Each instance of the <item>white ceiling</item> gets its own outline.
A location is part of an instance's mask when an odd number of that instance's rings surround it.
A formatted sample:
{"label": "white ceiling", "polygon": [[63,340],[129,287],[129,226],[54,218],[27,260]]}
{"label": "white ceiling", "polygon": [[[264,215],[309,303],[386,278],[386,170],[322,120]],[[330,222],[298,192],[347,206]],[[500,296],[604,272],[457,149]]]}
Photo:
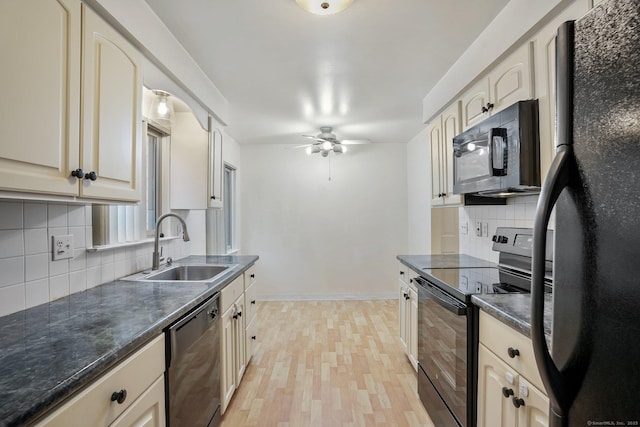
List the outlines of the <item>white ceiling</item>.
{"label": "white ceiling", "polygon": [[333,126],[338,139],[369,139],[375,142],[405,143],[422,129],[422,99],[469,45],[506,4],[509,0],[354,0],[352,6],[342,13],[325,16],[313,15],[301,9],[294,0],[145,0],[228,100],[230,105],[228,133],[240,143],[280,143],[303,144],[307,142],[300,134],[317,134],[319,126]]}

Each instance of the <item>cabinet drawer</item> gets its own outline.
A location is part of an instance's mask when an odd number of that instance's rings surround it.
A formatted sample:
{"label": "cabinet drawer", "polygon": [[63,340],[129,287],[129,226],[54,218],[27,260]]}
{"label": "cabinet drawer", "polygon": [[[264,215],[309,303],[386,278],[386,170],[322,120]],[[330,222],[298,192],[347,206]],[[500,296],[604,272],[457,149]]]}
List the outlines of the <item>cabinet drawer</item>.
{"label": "cabinet drawer", "polygon": [[244,285],[245,289],[249,288],[256,281],[256,277],[255,264],[248,269],[244,272],[244,278],[245,276]]}
{"label": "cabinet drawer", "polygon": [[410,278],[409,279],[410,271],[411,271],[408,266],[400,262],[398,264],[398,271],[399,277],[403,282],[408,283]]}
{"label": "cabinet drawer", "polygon": [[[531,339],[503,323],[485,312],[480,311],[479,340],[488,348],[510,366],[517,371],[539,389],[544,390],[543,384],[538,371],[533,350]],[[519,355],[514,357],[510,357],[508,351],[509,347],[518,351]]]}
{"label": "cabinet drawer", "polygon": [[244,292],[243,277],[239,276],[229,284],[221,291],[220,304],[220,312],[224,313],[242,294]]}
{"label": "cabinet drawer", "polygon": [[253,319],[246,328],[246,337],[245,335],[246,343],[246,348],[245,346],[246,354],[246,360],[247,364],[248,364],[255,351],[255,347],[257,343],[257,334],[256,336],[257,328],[257,320]]}
{"label": "cabinet drawer", "polygon": [[[106,426],[110,424],[137,400],[136,399],[160,377],[162,376],[165,369],[165,344],[164,333],[140,350],[112,369],[37,425],[51,427],[59,426],[64,427],[75,425],[81,420],[83,425],[92,426]],[[126,389],[126,398],[123,403],[119,404],[111,399],[112,394]]]}
{"label": "cabinet drawer", "polygon": [[247,324],[253,320],[256,314],[257,305],[256,302],[256,290],[257,288],[255,283],[249,287],[245,292],[245,302],[246,320]]}

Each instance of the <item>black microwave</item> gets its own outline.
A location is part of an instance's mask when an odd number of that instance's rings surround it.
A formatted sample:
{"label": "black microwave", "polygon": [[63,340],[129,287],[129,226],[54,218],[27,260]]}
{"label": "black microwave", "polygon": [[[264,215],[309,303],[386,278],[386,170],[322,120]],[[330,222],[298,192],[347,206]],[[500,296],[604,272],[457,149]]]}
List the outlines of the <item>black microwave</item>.
{"label": "black microwave", "polygon": [[495,114],[457,136],[453,138],[453,193],[458,194],[476,194],[484,196],[505,197],[524,194],[536,194],[540,192],[540,169],[538,107],[537,99],[518,102]]}

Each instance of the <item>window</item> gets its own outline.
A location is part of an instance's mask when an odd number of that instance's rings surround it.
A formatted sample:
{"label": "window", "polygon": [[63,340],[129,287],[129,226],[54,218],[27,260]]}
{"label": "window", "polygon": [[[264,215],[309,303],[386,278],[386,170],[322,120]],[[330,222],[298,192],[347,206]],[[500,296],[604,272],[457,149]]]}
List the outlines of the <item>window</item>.
{"label": "window", "polygon": [[224,214],[225,246],[226,252],[229,253],[233,251],[237,248],[236,241],[236,222],[235,218],[236,212],[236,169],[232,166],[225,163],[224,168],[223,210]]}
{"label": "window", "polygon": [[154,128],[148,127],[147,136],[146,181],[146,230],[148,234],[154,231],[160,209],[161,190],[161,183],[159,179],[160,175],[161,155],[161,139],[163,134]]}

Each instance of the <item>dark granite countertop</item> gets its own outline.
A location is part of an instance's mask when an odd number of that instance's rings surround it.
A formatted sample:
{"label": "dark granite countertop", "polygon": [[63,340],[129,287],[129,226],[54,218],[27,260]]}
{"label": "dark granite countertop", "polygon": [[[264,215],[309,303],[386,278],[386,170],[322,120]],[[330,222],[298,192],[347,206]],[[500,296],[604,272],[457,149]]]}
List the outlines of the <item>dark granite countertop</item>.
{"label": "dark granite countertop", "polygon": [[420,274],[424,269],[445,268],[473,268],[496,267],[495,263],[465,254],[446,254],[442,255],[398,255],[397,259]]}
{"label": "dark granite countertop", "polygon": [[[531,294],[481,294],[472,296],[472,302],[481,309],[496,318],[527,336],[531,337]],[[548,292],[545,296],[544,319],[544,325],[547,342],[550,345],[552,323],[552,294]]]}
{"label": "dark granite countertop", "polygon": [[157,336],[174,321],[227,285],[257,261],[257,256],[193,256],[176,261],[176,265],[190,263],[237,264],[230,273],[212,283],[184,282],[179,283],[143,282],[116,280],[76,294],[0,318],[0,426],[22,425],[36,419],[97,378],[107,370]]}

